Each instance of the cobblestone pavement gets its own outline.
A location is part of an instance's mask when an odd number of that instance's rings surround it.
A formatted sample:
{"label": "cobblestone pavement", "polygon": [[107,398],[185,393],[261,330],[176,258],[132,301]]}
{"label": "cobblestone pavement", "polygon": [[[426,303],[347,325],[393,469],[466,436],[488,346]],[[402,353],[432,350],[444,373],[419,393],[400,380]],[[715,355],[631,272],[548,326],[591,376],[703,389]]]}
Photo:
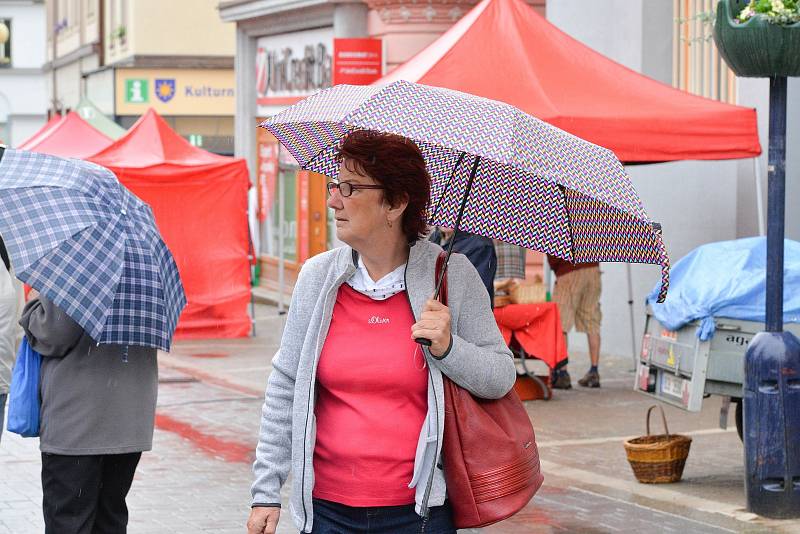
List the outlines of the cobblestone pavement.
{"label": "cobblestone pavement", "polygon": [[[766,521],[744,511],[742,484],[742,449],[734,430],[717,429],[719,401],[709,399],[700,415],[667,408],[671,431],[690,434],[694,440],[682,483],[658,486],[640,485],[633,479],[621,443],[627,437],[644,433],[643,417],[650,400],[631,391],[628,359],[606,357],[602,364],[603,388],[595,390],[558,391],[553,400],[526,403],[535,425],[546,481],[542,489],[523,511],[511,519],[484,529],[463,531],[471,534],[626,533],[800,532],[800,521]],[[258,429],[263,389],[283,322],[271,308],[260,307],[256,339],[178,342],[172,354],[161,355],[159,398],[153,451],[144,454],[129,496],[130,534],[221,533],[244,533],[249,501],[250,469]],[[38,442],[4,432],[0,448],[0,533],[24,534],[42,532]],[[285,516],[278,533],[297,532]],[[573,374],[578,374],[582,357],[573,357]]]}

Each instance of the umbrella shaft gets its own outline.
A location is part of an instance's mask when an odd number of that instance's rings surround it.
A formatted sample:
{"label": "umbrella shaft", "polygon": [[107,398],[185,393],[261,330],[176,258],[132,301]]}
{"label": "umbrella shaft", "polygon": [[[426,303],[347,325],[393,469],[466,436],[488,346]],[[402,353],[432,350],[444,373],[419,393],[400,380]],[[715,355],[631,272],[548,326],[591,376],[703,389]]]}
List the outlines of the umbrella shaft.
{"label": "umbrella shaft", "polygon": [[[469,177],[457,216],[453,230],[455,230],[448,245],[446,258],[442,269],[436,284],[434,299],[438,299],[442,282],[447,270],[454,243],[458,234],[460,224],[467,201],[476,175],[480,160],[480,156],[476,156],[471,169]],[[462,161],[464,154],[463,152],[456,165],[457,166]]]}

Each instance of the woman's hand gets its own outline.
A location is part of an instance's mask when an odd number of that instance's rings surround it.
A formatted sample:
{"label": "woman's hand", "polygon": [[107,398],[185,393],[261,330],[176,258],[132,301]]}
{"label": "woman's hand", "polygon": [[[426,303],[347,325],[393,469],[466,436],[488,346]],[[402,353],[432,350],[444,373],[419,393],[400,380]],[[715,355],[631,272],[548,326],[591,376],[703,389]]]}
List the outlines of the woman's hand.
{"label": "woman's hand", "polygon": [[252,508],[247,524],[247,530],[248,534],[275,534],[280,514],[280,508],[276,507],[257,507]]}
{"label": "woman's hand", "polygon": [[425,338],[431,340],[432,343],[429,350],[433,356],[438,357],[443,356],[450,346],[451,340],[451,316],[448,307],[436,300],[429,299],[426,303],[419,320],[412,326],[411,331],[412,339]]}

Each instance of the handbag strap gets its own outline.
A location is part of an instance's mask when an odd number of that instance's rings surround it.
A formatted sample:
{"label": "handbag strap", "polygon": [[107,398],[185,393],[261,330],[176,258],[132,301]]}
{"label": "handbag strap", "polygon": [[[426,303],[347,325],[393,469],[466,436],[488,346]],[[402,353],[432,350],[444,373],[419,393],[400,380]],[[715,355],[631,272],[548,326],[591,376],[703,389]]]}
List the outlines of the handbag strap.
{"label": "handbag strap", "polygon": [[438,299],[443,305],[447,306],[448,301],[447,272],[446,268],[442,273],[447,257],[447,253],[443,249],[438,256],[436,262],[435,279],[435,283],[438,282],[441,276],[441,282]]}

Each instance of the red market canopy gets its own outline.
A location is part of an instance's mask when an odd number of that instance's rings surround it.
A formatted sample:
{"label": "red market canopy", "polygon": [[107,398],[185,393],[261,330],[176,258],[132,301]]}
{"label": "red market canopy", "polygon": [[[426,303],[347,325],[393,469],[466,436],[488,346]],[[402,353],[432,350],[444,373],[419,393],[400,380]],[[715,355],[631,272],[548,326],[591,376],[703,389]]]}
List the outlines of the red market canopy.
{"label": "red market canopy", "polygon": [[74,112],[70,112],[56,123],[51,119],[45,126],[52,125],[46,130],[42,130],[18,148],[56,156],[84,159],[107,147],[112,143],[112,139],[95,129]]}
{"label": "red market canopy", "polygon": [[711,160],[756,157],[761,152],[754,109],[727,104],[690,94],[649,78],[611,60],[567,35],[538,14],[522,0],[483,0],[448,31],[418,54],[376,83],[383,84],[402,79],[461,91],[509,103],[534,116],[593,143],[610,148],[623,163],[685,160]]}
{"label": "red market canopy", "polygon": [[184,286],[188,303],[181,316],[176,332],[176,338],[242,337],[248,335],[251,323],[247,311],[250,295],[249,251],[250,247],[247,213],[247,197],[250,181],[245,161],[213,154],[193,146],[172,129],[152,108],[137,121],[125,135],[89,160],[112,170],[123,184],[152,207],[159,228],[176,261]]}

